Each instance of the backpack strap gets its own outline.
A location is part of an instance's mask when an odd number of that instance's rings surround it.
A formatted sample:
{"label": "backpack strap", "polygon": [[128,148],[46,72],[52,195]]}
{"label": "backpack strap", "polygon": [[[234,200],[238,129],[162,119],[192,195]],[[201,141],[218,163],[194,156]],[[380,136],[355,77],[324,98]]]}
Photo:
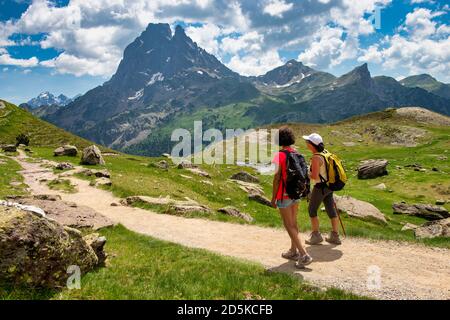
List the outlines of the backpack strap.
{"label": "backpack strap", "polygon": [[326,154],[329,151],[324,150],[323,152],[318,152],[313,154],[316,155],[317,155],[323,158],[324,161],[325,171],[327,175],[327,179],[325,179],[319,172],[319,176],[321,183],[322,187],[322,191],[323,193],[323,189],[328,185],[329,169],[328,166],[328,162]]}
{"label": "backpack strap", "polygon": [[[291,152],[287,150],[281,150],[280,152],[284,153],[286,157],[285,167],[286,173],[286,179],[287,177],[287,171],[289,163],[289,156]],[[281,174],[282,192],[282,200],[283,200],[285,192],[286,192],[286,185],[287,181],[285,182],[283,178],[282,170],[281,169]]]}

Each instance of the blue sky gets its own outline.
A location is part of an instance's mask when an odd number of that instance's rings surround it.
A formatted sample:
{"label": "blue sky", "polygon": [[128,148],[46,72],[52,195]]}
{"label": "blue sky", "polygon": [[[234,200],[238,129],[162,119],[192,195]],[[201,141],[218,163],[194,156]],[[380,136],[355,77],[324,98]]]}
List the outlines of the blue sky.
{"label": "blue sky", "polygon": [[[209,52],[215,55],[230,68],[244,75],[259,75],[292,59],[296,59],[317,69],[340,75],[365,62],[373,75],[388,75],[398,79],[412,74],[429,73],[442,82],[450,82],[450,1],[424,0],[252,0],[126,0],[119,1],[103,0],[83,1],[79,0],[0,0],[0,98],[21,104],[43,91],[72,96],[82,93],[106,81],[115,71],[127,44],[140,34],[149,22],[166,22],[172,25],[183,24],[188,35]],[[378,9],[380,13],[379,29],[371,18]]]}

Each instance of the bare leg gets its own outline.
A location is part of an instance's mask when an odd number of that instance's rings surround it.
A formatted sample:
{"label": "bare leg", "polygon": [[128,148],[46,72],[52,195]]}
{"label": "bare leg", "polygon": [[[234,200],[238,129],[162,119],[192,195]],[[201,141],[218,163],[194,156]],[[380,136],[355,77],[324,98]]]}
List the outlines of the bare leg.
{"label": "bare leg", "polygon": [[319,220],[317,216],[310,218],[311,222],[311,227],[313,232],[318,232],[320,227]]}
{"label": "bare leg", "polygon": [[298,231],[295,226],[291,219],[292,213],[292,209],[291,207],[285,208],[279,208],[283,221],[285,228],[287,231],[291,239],[291,242],[293,242],[295,246],[299,251],[301,255],[305,255],[306,251],[299,239]]}
{"label": "bare leg", "polygon": [[338,233],[339,229],[339,220],[336,216],[336,218],[329,219],[331,220],[332,230],[337,233]]}

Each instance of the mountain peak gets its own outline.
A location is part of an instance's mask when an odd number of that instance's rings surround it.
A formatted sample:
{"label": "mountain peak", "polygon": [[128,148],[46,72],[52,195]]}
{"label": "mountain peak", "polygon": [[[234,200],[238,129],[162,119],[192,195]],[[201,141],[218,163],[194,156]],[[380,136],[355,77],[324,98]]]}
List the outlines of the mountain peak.
{"label": "mountain peak", "polygon": [[291,84],[298,83],[302,81],[305,78],[316,72],[315,70],[304,65],[300,62],[294,59],[291,59],[283,65],[272,70],[263,75],[258,77],[258,80],[266,84],[280,86],[287,86]]}
{"label": "mountain peak", "polygon": [[365,63],[355,68],[351,71],[349,73],[345,74],[338,79],[339,86],[340,85],[345,85],[355,83],[357,83],[367,88],[371,86],[372,84],[372,80],[370,72],[368,68],[368,65],[369,64]]}
{"label": "mountain peak", "polygon": [[172,36],[170,25],[166,23],[150,23],[147,27],[145,31],[141,34],[141,37],[145,35],[155,36],[159,35],[164,37],[168,37],[170,39]]}

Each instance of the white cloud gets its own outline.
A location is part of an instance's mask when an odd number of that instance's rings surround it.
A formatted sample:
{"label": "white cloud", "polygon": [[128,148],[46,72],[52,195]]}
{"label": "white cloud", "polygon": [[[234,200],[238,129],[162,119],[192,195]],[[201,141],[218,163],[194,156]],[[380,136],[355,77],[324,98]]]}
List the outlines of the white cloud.
{"label": "white cloud", "polygon": [[254,75],[258,75],[263,74],[270,70],[275,68],[283,64],[283,62],[278,54],[277,50],[272,50],[265,52],[261,52],[249,53],[243,56],[236,55],[232,57],[230,61],[227,65],[230,69],[234,70],[239,71],[240,74],[248,76]]}
{"label": "white cloud", "polygon": [[218,55],[219,53],[219,42],[217,38],[224,33],[222,29],[216,25],[211,23],[207,23],[203,25],[198,27],[190,26],[186,28],[186,34],[201,47],[211,54]]}
{"label": "white cloud", "polygon": [[344,37],[344,30],[341,28],[331,27],[326,27],[320,28],[314,36],[314,40],[308,49],[301,53],[298,57],[299,60],[308,65],[321,69],[325,69],[331,66],[336,66],[349,59],[355,58],[358,52],[358,40],[354,37],[350,36]]}
{"label": "white cloud", "polygon": [[291,10],[293,7],[293,3],[288,3],[284,0],[268,0],[263,9],[264,13],[274,17],[282,18],[284,13]]}
{"label": "white cloud", "polygon": [[12,66],[27,67],[25,68],[33,67],[37,66],[39,62],[37,58],[33,57],[28,59],[18,59],[11,57],[9,53],[4,48],[0,48],[0,65],[7,65]]}
{"label": "white cloud", "polygon": [[433,12],[427,9],[419,8],[408,14],[404,24],[398,33],[385,39],[383,45],[369,47],[360,58],[361,61],[371,61],[371,59],[382,64],[385,69],[395,70],[399,68],[404,69],[409,75],[421,73],[430,73],[444,81],[450,81],[450,27],[446,24],[440,24],[432,19],[442,15],[442,12]]}

